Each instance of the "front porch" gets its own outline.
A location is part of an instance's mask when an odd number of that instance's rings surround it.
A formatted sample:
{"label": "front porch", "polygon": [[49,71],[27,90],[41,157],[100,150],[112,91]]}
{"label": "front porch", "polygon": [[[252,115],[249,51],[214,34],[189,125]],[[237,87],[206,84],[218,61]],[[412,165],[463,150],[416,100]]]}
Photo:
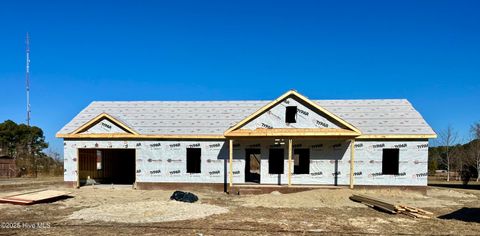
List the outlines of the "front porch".
{"label": "front porch", "polygon": [[353,134],[335,136],[327,135],[307,136],[303,135],[289,136],[256,136],[229,138],[228,182],[229,192],[237,192],[243,189],[254,189],[258,192],[266,192],[277,191],[282,192],[303,191],[318,188],[337,188],[344,186],[354,187],[354,148],[355,140]]}

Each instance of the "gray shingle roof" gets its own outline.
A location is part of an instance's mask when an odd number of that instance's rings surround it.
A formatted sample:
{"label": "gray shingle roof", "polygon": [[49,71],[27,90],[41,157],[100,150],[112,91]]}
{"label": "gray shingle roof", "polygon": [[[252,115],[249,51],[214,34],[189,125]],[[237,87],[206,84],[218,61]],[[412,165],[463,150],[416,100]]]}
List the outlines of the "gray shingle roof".
{"label": "gray shingle roof", "polygon": [[[116,101],[112,102],[107,101],[103,102],[92,102],[59,131],[59,134],[66,134],[70,133],[90,120],[102,113],[107,113],[141,134],[150,135],[176,134],[211,135],[221,135],[231,126],[245,118],[270,102],[271,101]],[[312,100],[351,124],[361,130],[363,134],[436,134],[407,99],[375,99],[373,100]]]}

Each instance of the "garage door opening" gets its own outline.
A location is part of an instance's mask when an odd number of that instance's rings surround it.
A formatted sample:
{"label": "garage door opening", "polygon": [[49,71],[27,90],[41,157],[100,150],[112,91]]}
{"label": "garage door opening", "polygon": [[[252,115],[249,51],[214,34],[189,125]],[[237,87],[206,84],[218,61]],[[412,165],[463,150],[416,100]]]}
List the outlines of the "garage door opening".
{"label": "garage door opening", "polygon": [[87,180],[89,177],[94,180],[95,184],[134,184],[135,180],[135,149],[79,149],[79,184],[83,185],[87,184]]}

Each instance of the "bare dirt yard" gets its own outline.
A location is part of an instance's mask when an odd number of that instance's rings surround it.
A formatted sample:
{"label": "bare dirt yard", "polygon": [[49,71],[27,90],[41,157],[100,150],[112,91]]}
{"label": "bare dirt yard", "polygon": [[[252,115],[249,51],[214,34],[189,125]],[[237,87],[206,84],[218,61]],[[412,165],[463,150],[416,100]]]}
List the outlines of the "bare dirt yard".
{"label": "bare dirt yard", "polygon": [[[134,190],[129,187],[119,186],[84,187],[79,189],[64,188],[59,184],[4,187],[0,189],[0,196],[6,196],[13,192],[31,191],[38,189],[49,189],[69,191],[71,197],[51,203],[45,203],[27,206],[4,204],[0,204],[0,235],[126,235],[139,234],[162,235],[307,235],[341,234],[416,235],[478,235],[480,231],[480,190],[468,190],[437,187],[429,187],[427,195],[413,192],[394,190],[370,190],[322,189],[286,194],[276,192],[260,195],[228,195],[220,192],[186,189],[198,195],[200,200],[195,203],[183,203],[168,200],[173,191],[155,190]],[[368,194],[394,202],[422,208],[435,213],[435,217],[431,219],[416,219],[403,215],[394,215],[378,211],[348,199],[354,193]]]}

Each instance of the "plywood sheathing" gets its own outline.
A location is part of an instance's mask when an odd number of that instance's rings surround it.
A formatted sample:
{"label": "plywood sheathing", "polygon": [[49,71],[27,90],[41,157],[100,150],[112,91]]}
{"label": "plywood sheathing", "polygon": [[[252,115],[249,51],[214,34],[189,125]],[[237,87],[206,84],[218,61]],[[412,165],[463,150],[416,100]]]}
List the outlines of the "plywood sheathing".
{"label": "plywood sheathing", "polygon": [[48,200],[64,196],[69,194],[70,192],[59,191],[53,190],[43,190],[39,191],[36,191],[27,193],[8,196],[7,196],[0,198],[0,203],[4,203],[21,204],[25,205]]}

